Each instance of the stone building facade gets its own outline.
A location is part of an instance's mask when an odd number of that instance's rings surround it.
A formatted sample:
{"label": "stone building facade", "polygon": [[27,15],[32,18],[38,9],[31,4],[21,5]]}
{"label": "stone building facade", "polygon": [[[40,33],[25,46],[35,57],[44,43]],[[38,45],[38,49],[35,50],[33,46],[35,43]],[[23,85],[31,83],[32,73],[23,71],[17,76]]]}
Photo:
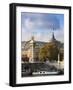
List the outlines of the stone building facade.
{"label": "stone building facade", "polygon": [[[49,41],[51,42],[47,42],[35,41],[34,37],[30,38],[32,39],[28,41],[23,41],[21,44],[22,48],[21,49],[22,51],[21,52],[22,58],[28,57],[30,59],[26,61],[25,59],[26,63],[27,61],[31,63],[37,62],[39,59],[39,55],[40,47],[41,49],[44,45],[53,43],[57,44],[58,48],[59,46],[60,53],[62,53],[62,55],[64,55],[64,44],[59,41],[55,39],[54,33],[53,32],[51,40]],[[64,57],[65,56],[63,56],[63,57]]]}

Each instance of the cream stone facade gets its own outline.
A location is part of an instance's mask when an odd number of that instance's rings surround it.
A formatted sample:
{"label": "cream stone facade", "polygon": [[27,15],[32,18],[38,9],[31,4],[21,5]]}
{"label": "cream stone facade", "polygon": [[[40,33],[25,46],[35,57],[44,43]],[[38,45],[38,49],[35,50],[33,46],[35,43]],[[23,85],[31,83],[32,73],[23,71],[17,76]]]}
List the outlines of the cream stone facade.
{"label": "cream stone facade", "polygon": [[[28,41],[23,41],[22,44],[22,50],[21,48],[22,52],[21,50],[22,54],[21,52],[22,57],[28,57],[29,58],[29,62],[32,63],[39,61],[39,55],[40,47],[41,49],[44,45],[52,43],[54,43],[58,44],[59,48],[60,46],[60,51],[63,55],[64,54],[64,48],[63,43],[60,42],[55,39],[54,32],[52,36],[52,37],[50,41],[51,42],[47,42],[35,41],[34,37],[30,38],[32,39]],[[59,59],[59,56],[58,57]],[[63,56],[63,57],[64,57],[65,56]]]}

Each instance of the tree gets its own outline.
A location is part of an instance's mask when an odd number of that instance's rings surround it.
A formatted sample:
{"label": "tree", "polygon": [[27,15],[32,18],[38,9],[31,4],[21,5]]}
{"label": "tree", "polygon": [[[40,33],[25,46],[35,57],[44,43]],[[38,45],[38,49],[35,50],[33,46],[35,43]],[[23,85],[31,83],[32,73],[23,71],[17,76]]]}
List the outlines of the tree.
{"label": "tree", "polygon": [[44,46],[44,47],[40,49],[40,54],[39,52],[40,56],[39,54],[40,57],[40,60],[45,60],[47,58],[50,60],[58,60],[58,55],[59,51],[58,46],[54,43],[50,43]]}
{"label": "tree", "polygon": [[39,56],[40,60],[44,61],[46,59],[47,55],[48,52],[46,47],[44,45],[44,47],[40,49],[40,51]]}

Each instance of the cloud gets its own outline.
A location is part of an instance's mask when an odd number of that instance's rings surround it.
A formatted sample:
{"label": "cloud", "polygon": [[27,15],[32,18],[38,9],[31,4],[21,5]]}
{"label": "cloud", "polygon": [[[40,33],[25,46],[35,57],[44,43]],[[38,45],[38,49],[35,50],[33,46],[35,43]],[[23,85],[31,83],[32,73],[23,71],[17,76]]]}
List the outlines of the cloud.
{"label": "cloud", "polygon": [[63,29],[60,28],[63,28],[63,24],[64,22],[63,17],[65,16],[61,15],[53,14],[48,14],[44,13],[46,14],[36,13],[22,13],[21,16],[21,20],[22,34],[22,41],[26,40],[24,41],[26,41],[30,40],[32,36],[35,36],[35,40],[40,41],[49,41],[51,38],[52,32],[50,31],[54,29],[55,30],[55,34],[56,38],[59,38],[57,39],[63,41],[64,36],[63,33],[64,35]]}
{"label": "cloud", "polygon": [[[44,13],[46,14],[34,13],[22,13],[22,23],[24,23],[23,26],[26,27],[26,28],[31,30],[32,29],[37,30],[35,29],[40,29],[44,30],[45,29],[49,30],[52,29],[56,30],[60,28],[60,20],[57,16],[57,15],[52,14],[48,14]],[[58,14],[58,16],[59,16],[59,15]],[[60,14],[60,16],[61,16],[61,15]]]}
{"label": "cloud", "polygon": [[24,23],[24,27],[29,30],[35,29],[34,28],[34,23],[29,19],[31,18],[26,18],[28,19],[25,19]]}
{"label": "cloud", "polygon": [[[37,41],[42,41],[49,42],[51,40],[52,36],[52,32],[48,31],[50,32],[36,32],[33,34],[32,31],[28,30],[30,31],[26,30],[22,30],[22,41],[26,41],[30,40],[33,35],[34,37],[36,42]],[[58,30],[54,32],[54,33],[56,40],[58,40],[62,42],[64,42],[64,33],[63,29],[59,30]]]}
{"label": "cloud", "polygon": [[35,40],[37,41],[41,41],[48,42],[50,39],[51,33],[49,33],[51,32],[47,33],[41,32],[43,33],[37,33],[35,36]]}

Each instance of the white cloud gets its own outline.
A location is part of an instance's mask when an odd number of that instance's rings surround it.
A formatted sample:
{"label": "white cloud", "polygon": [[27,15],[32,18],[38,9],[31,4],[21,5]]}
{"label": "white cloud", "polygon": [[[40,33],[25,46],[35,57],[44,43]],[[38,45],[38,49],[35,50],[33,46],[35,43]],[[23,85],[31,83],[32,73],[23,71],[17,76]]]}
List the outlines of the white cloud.
{"label": "white cloud", "polygon": [[52,29],[53,25],[55,26],[56,25],[55,29],[56,29],[58,30],[53,31],[55,32],[55,36],[57,40],[64,41],[63,38],[64,40],[64,34],[63,30],[60,30],[59,27],[60,29],[59,24],[59,20],[61,19],[58,20],[57,16],[50,15],[46,14],[46,16],[43,14],[37,14],[23,13],[22,18],[22,41],[26,41],[30,40],[33,35],[34,35],[35,39],[35,40],[40,41],[49,41],[51,39],[52,35],[52,31],[53,27]]}
{"label": "white cloud", "polygon": [[24,20],[24,27],[29,30],[33,30],[34,28],[34,23],[28,18]]}
{"label": "white cloud", "polygon": [[[54,27],[55,30],[60,28],[60,19],[56,17],[58,16],[56,15],[50,14],[46,14],[32,13],[22,13],[22,23],[25,28],[32,30],[30,29],[34,30],[32,29],[36,30],[34,29],[41,29],[39,28],[44,29],[53,29]],[[24,23],[25,24],[23,24],[23,23]]]}

